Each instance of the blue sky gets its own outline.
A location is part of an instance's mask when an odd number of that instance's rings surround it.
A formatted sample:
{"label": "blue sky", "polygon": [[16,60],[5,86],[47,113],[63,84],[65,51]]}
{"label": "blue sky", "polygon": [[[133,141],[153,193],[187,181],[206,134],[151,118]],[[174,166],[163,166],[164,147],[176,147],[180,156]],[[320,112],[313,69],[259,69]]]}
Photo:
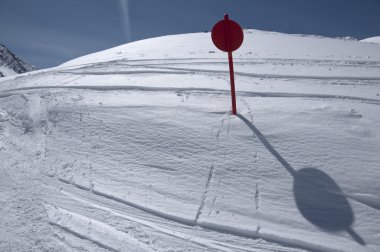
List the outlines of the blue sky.
{"label": "blue sky", "polygon": [[0,0],[0,43],[5,45],[22,58],[40,68],[55,66],[73,58],[133,41],[162,35],[195,32],[200,32],[211,29],[214,23],[223,17],[223,13],[228,12],[231,18],[239,22],[243,27],[289,33],[313,34],[334,37],[351,36],[359,39],[380,35],[380,0],[127,0]]}

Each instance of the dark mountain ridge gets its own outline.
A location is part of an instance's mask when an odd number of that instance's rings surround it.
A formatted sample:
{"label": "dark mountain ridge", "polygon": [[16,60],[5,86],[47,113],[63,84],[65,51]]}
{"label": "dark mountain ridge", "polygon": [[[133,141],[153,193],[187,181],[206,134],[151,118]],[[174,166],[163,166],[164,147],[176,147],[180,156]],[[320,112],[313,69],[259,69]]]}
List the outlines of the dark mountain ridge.
{"label": "dark mountain ridge", "polygon": [[1,67],[10,69],[12,71],[18,74],[35,70],[37,69],[36,67],[23,60],[18,57],[3,45],[1,43],[0,46],[0,77],[3,77],[9,75],[8,73],[2,72]]}

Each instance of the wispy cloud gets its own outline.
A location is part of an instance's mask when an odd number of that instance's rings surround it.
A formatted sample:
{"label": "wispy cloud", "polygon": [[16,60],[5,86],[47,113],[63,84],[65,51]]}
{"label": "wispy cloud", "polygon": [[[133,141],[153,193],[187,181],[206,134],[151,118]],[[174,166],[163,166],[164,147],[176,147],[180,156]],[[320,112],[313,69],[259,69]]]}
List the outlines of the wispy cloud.
{"label": "wispy cloud", "polygon": [[129,11],[129,0],[119,0],[119,6],[122,23],[123,30],[124,36],[127,42],[129,42],[132,40],[131,35],[131,27]]}

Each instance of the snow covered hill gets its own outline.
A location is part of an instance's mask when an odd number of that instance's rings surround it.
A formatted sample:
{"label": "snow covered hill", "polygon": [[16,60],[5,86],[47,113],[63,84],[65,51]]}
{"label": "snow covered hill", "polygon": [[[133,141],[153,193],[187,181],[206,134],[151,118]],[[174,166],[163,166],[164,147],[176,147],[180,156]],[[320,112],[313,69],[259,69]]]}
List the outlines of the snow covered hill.
{"label": "snow covered hill", "polygon": [[380,251],[380,116],[380,45],[347,40],[246,30],[244,45],[234,53],[239,116],[229,114],[230,104],[227,56],[212,45],[209,33],[175,35],[134,42],[70,61],[58,67],[9,77],[0,81],[0,188],[0,251],[318,251]]}
{"label": "snow covered hill", "polygon": [[361,40],[363,42],[367,42],[380,44],[380,36],[375,36],[377,37],[373,37]]}
{"label": "snow covered hill", "polygon": [[36,67],[31,65],[28,63],[22,60],[16,56],[9,50],[4,46],[0,44],[0,77],[8,76],[26,72],[34,70],[36,70]]}

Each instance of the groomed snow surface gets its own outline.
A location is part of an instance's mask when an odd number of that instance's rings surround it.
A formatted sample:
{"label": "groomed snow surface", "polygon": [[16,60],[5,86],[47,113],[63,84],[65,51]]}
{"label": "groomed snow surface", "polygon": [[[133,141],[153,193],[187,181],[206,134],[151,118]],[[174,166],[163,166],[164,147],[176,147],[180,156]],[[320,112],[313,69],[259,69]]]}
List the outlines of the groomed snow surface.
{"label": "groomed snow surface", "polygon": [[238,116],[230,115],[229,79],[227,57],[212,45],[209,32],[161,37],[132,43],[76,59],[58,67],[5,78],[0,83],[0,251],[308,251],[380,251],[380,45],[346,40],[245,30],[245,43],[234,55],[236,75]]}

